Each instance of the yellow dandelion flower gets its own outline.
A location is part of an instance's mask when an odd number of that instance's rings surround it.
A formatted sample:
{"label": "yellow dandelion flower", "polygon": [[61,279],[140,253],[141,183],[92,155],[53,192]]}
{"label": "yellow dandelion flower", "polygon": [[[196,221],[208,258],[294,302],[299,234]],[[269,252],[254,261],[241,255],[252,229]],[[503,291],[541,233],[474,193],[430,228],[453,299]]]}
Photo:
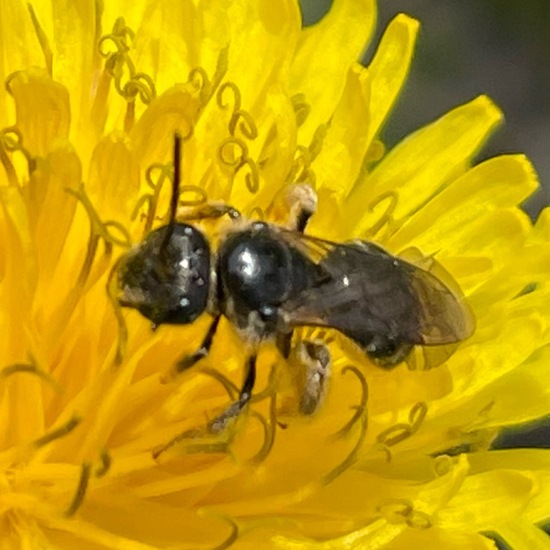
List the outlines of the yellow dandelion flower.
{"label": "yellow dandelion flower", "polygon": [[[409,69],[418,23],[401,14],[389,25],[368,68],[357,63],[373,29],[376,2],[336,0],[329,14],[315,26],[302,30],[296,0],[83,2],[11,0],[0,9],[1,77],[6,85],[0,89],[0,310],[1,474],[0,499],[2,548],[162,549],[233,548],[443,548],[494,549],[492,535],[519,549],[549,547],[542,528],[550,514],[550,458],[545,450],[489,451],[498,430],[540,418],[550,413],[549,372],[550,215],[546,210],[534,227],[518,206],[537,187],[535,172],[523,155],[505,155],[474,165],[473,157],[502,117],[490,100],[482,96],[448,113],[386,153],[378,135]],[[335,241],[369,238],[395,254],[416,254],[416,262],[435,258],[462,290],[476,318],[476,332],[430,370],[403,363],[390,371],[379,368],[337,334],[327,334],[333,371],[322,403],[314,415],[299,414],[296,374],[270,343],[261,347],[254,400],[219,434],[206,428],[235,398],[243,373],[245,349],[226,319],[222,319],[209,356],[193,368],[174,377],[173,364],[198,348],[210,321],[206,314],[187,326],[152,327],[137,311],[116,309],[106,289],[116,259],[165,220],[171,188],[173,133],[183,135],[180,203],[188,207],[218,200],[248,215],[281,224],[288,214],[279,198],[289,184],[306,183],[318,192],[318,210],[307,229],[313,235]],[[220,220],[204,220],[200,225],[214,240]]]}

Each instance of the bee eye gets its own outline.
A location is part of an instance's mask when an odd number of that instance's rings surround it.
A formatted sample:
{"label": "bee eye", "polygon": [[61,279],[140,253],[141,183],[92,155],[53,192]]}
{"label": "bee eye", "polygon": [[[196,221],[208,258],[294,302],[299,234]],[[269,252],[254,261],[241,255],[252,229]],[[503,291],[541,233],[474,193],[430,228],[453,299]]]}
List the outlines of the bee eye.
{"label": "bee eye", "polygon": [[157,324],[185,324],[190,323],[206,310],[209,290],[210,252],[208,243],[200,231],[189,225],[176,223],[170,226],[164,226],[151,233],[138,247],[131,251],[123,261],[120,269],[118,282],[121,293],[120,301],[121,305],[136,308],[144,316]]}

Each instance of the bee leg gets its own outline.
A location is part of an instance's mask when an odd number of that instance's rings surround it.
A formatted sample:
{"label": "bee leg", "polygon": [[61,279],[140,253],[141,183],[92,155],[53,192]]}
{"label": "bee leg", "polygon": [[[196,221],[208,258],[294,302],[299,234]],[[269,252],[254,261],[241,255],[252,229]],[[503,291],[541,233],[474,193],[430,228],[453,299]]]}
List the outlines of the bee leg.
{"label": "bee leg", "polygon": [[292,229],[300,233],[303,233],[311,216],[314,214],[317,208],[317,194],[311,186],[304,183],[291,185],[286,193],[286,200],[290,211],[287,226]]}
{"label": "bee leg", "polygon": [[177,211],[177,218],[189,221],[218,218],[228,215],[233,220],[239,219],[241,217],[241,213],[236,208],[221,202],[208,202],[195,206],[189,206],[179,207]]}
{"label": "bee leg", "polygon": [[305,340],[298,343],[293,352],[294,359],[301,370],[299,380],[300,378],[301,393],[299,405],[299,412],[305,415],[312,415],[317,411],[325,396],[327,384],[331,369],[331,360],[330,353],[326,345],[320,341],[309,341]]}
{"label": "bee leg", "polygon": [[256,375],[256,353],[254,353],[247,359],[245,380],[241,389],[238,400],[233,403],[220,415],[208,423],[208,430],[212,433],[219,433],[223,431],[231,420],[235,419],[239,415],[250,400],[252,396],[252,391],[255,383]]}
{"label": "bee leg", "polygon": [[213,320],[209,327],[205,336],[199,348],[194,353],[185,356],[176,363],[176,371],[180,373],[188,369],[196,364],[200,360],[207,356],[210,351],[213,341],[221,316],[217,315]]}
{"label": "bee leg", "polygon": [[414,346],[412,344],[396,342],[391,340],[374,335],[371,342],[365,349],[369,357],[379,366],[388,370],[392,369],[400,364],[408,357]]}
{"label": "bee leg", "polygon": [[278,349],[284,358],[287,359],[289,358],[291,351],[291,343],[293,334],[293,330],[289,332],[283,332],[277,333],[276,338],[276,345]]}
{"label": "bee leg", "polygon": [[310,218],[315,212],[317,208],[317,195],[314,189],[308,183],[293,183],[284,187],[277,192],[267,210],[266,214],[269,219],[285,220],[284,225],[287,229],[303,233],[304,230]]}
{"label": "bee leg", "polygon": [[331,360],[330,353],[325,343],[320,340],[304,340],[300,342],[292,349],[291,345],[293,332],[278,333],[276,337],[276,345],[283,357],[298,367],[296,372],[300,394],[299,413],[306,415],[312,415],[317,411],[323,400],[326,391],[326,387],[331,368]]}

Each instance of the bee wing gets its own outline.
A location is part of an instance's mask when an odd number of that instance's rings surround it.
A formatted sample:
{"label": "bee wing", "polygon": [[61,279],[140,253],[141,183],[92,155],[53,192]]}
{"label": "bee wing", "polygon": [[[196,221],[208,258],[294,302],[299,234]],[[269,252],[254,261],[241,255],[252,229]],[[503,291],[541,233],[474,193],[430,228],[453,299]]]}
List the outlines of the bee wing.
{"label": "bee wing", "polygon": [[421,306],[420,313],[420,321],[423,344],[432,345],[452,343],[463,340],[472,335],[475,327],[474,317],[465,300],[458,289],[452,290],[439,279],[430,272],[410,264],[406,264],[410,271],[412,288],[418,297]]}
{"label": "bee wing", "polygon": [[361,241],[339,244],[310,237],[294,235],[286,237],[292,244],[310,256],[326,274],[320,282],[282,305],[281,312],[285,324],[292,326],[315,325],[335,328],[365,348],[376,338],[401,344],[424,345],[445,344],[462,340],[472,333],[474,324],[472,316],[462,298],[429,272],[393,256],[372,243]]}

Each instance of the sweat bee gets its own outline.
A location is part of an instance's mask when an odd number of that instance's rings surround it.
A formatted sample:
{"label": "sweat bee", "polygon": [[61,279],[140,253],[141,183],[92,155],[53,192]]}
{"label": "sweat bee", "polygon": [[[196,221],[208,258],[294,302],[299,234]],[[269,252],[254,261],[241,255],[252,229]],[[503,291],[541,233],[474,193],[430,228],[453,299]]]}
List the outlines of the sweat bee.
{"label": "sweat bee", "polygon": [[[195,225],[177,220],[180,174],[181,140],[176,135],[174,153],[174,173],[169,222],[155,230],[123,257],[116,274],[120,306],[135,308],[155,325],[192,323],[206,311],[212,318],[209,328],[195,352],[182,358],[177,365],[177,371],[186,370],[209,354],[221,316],[225,316],[236,328],[249,350],[244,381],[238,399],[218,421],[218,429],[228,417],[238,415],[251,398],[256,378],[256,359],[259,346],[267,340],[274,340],[283,356],[288,358],[292,351],[292,334],[295,329],[306,326],[333,328],[352,341],[380,367],[390,368],[402,361],[415,346],[436,346],[458,342],[471,335],[474,325],[472,315],[461,297],[430,272],[394,256],[375,244],[362,240],[336,243],[304,234],[304,230],[315,209],[315,199],[308,195],[299,202],[290,228],[259,221],[245,221],[238,211],[228,206],[206,204],[195,218],[227,216],[232,220],[229,231],[222,237],[214,250],[205,234]],[[299,349],[300,362],[309,370],[301,407],[302,413],[309,414],[316,410],[322,385],[330,367],[330,354],[320,342],[301,342],[293,347]]]}

